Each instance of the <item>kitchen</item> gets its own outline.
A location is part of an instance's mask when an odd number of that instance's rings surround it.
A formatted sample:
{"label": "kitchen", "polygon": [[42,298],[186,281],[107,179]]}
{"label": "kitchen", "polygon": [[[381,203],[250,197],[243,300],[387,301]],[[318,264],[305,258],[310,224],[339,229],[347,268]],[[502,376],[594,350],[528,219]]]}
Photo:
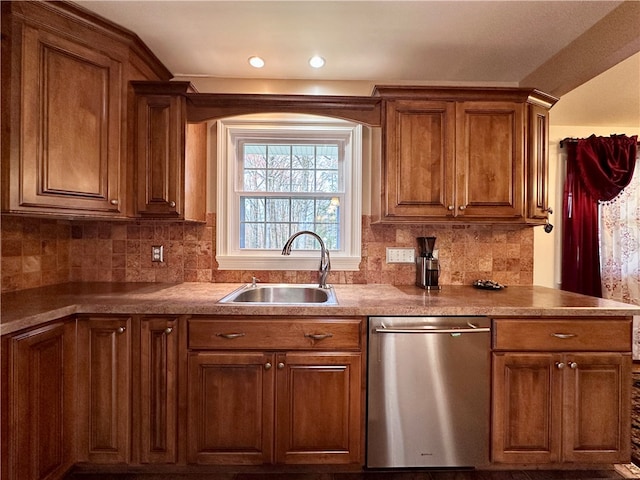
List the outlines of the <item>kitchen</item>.
{"label": "kitchen", "polygon": [[[85,220],[54,220],[15,216],[3,216],[3,291],[19,291],[26,288],[72,281],[148,281],[238,283],[250,281],[254,274],[266,282],[313,283],[316,274],[308,270],[260,272],[216,270],[215,265],[215,216],[212,207],[206,210],[206,223],[193,224],[146,219],[133,222],[120,222]],[[337,284],[374,284],[411,285],[415,278],[415,267],[411,265],[389,265],[384,260],[385,248],[390,245],[401,247],[412,246],[416,237],[435,234],[442,252],[442,285],[468,285],[482,270],[494,279],[510,285],[557,285],[536,279],[536,268],[547,266],[548,260],[536,262],[534,250],[546,237],[541,228],[526,228],[502,225],[438,225],[434,226],[384,225],[373,224],[365,215],[362,228],[364,268],[359,271],[333,271],[330,281]],[[148,249],[156,241],[165,245],[165,265],[154,265],[149,258]],[[489,250],[497,257],[483,258],[490,266],[489,270],[480,266],[478,259]],[[348,305],[348,293],[337,291],[343,305]],[[560,138],[582,134],[574,130]],[[541,253],[543,258],[548,257],[548,245]],[[110,256],[100,255],[102,251],[113,252]],[[498,248],[489,247],[498,243]]]}

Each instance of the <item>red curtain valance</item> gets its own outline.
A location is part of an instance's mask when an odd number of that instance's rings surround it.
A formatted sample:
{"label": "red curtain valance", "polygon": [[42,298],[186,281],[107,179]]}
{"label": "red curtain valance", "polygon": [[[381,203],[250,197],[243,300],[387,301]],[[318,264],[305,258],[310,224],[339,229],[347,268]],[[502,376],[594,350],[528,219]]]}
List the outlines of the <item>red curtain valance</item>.
{"label": "red curtain valance", "polygon": [[637,136],[628,137],[624,135],[612,135],[608,137],[597,137],[593,135],[588,138],[578,140],[576,155],[576,166],[585,187],[593,199],[599,201],[609,201],[616,197],[629,183],[633,176],[637,151]]}

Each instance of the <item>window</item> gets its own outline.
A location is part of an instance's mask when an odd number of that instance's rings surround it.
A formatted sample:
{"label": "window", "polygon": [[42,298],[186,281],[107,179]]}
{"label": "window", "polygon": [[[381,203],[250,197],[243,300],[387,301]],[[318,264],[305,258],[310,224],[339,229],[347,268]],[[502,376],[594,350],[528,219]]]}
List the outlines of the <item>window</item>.
{"label": "window", "polygon": [[331,252],[332,268],[336,270],[357,270],[360,260],[361,178],[361,126],[349,122],[310,116],[278,116],[277,120],[254,116],[246,116],[219,121],[218,126],[217,219],[217,259],[220,269],[283,270],[317,269],[319,260],[319,243],[309,235],[296,238],[291,257],[282,256],[281,251],[287,239],[299,230],[311,230],[319,235]]}

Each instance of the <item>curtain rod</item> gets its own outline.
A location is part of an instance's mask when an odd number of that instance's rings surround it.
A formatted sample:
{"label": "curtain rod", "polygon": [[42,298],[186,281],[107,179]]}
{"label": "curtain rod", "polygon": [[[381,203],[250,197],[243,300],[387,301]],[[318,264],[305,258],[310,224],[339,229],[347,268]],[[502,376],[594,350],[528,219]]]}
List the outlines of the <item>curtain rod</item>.
{"label": "curtain rod", "polygon": [[[562,148],[564,147],[564,143],[577,143],[580,139],[581,138],[567,137],[565,138],[559,142],[560,148]],[[637,145],[640,145],[640,140],[638,143],[637,141]],[[615,135],[617,134],[613,134],[611,135]]]}

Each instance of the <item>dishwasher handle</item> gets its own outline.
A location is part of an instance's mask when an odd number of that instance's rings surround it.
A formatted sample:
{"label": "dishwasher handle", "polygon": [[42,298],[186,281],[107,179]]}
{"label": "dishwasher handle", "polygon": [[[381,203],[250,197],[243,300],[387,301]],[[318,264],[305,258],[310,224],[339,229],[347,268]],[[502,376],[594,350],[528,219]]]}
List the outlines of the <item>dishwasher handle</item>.
{"label": "dishwasher handle", "polygon": [[426,329],[424,328],[386,328],[382,327],[373,329],[375,333],[412,334],[444,334],[442,333],[451,334],[474,333],[488,333],[491,331],[490,327],[479,327],[471,323],[468,323],[468,327],[449,327],[445,326]]}

